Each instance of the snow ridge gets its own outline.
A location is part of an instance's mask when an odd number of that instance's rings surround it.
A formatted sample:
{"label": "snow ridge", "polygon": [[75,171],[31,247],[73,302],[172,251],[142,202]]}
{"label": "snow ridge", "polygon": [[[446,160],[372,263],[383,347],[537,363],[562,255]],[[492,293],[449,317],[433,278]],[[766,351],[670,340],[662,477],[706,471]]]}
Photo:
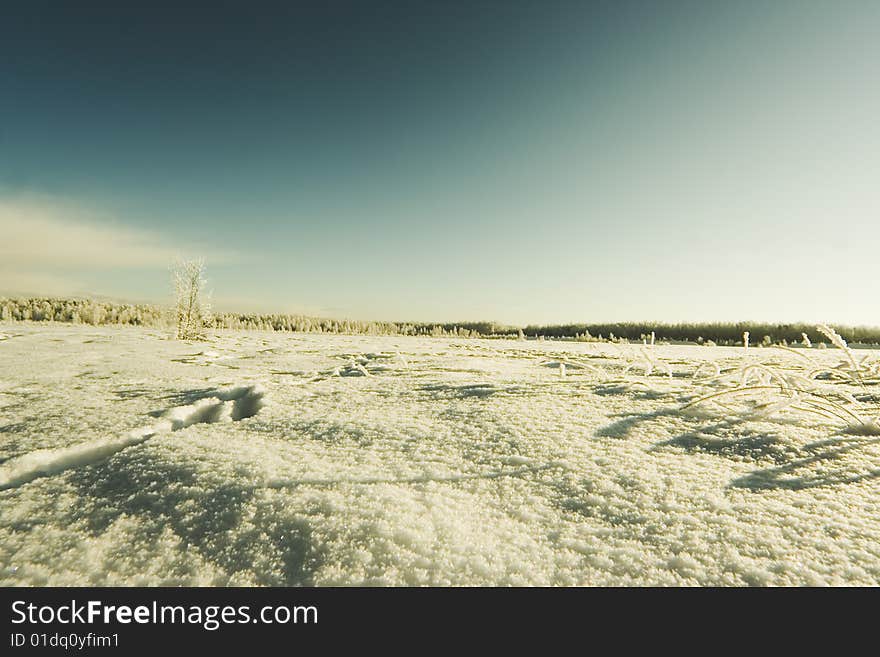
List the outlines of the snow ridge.
{"label": "snow ridge", "polygon": [[12,459],[0,467],[0,490],[17,487],[41,477],[56,475],[66,470],[96,463],[107,459],[125,449],[142,443],[159,434],[176,431],[200,423],[210,423],[236,421],[254,416],[264,405],[265,390],[259,384],[233,387],[218,391],[216,396],[200,400],[194,404],[171,408],[163,414],[158,422],[150,426],[137,428],[118,438],[90,441],[63,448],[37,450]]}

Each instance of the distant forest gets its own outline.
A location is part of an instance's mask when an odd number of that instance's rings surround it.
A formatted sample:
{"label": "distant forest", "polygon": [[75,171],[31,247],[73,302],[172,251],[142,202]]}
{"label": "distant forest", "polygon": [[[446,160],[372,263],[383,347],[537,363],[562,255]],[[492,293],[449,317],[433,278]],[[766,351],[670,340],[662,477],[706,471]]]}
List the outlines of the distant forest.
{"label": "distant forest", "polygon": [[[343,334],[439,336],[497,338],[528,338],[585,341],[641,342],[651,340],[651,332],[657,342],[688,342],[700,344],[741,345],[744,332],[748,331],[752,345],[769,344],[795,345],[802,343],[804,333],[812,344],[820,345],[825,339],[812,324],[776,324],[756,322],[721,323],[668,323],[656,322],[586,323],[582,324],[511,326],[488,321],[448,323],[384,322],[320,318],[294,314],[266,314],[221,312],[213,314],[205,327],[216,329],[234,329]],[[126,325],[169,328],[173,323],[168,309],[157,305],[117,303],[86,299],[34,298],[0,298],[0,321],[62,322],[95,325]],[[880,327],[854,327],[835,325],[839,333],[851,344],[880,344]]]}

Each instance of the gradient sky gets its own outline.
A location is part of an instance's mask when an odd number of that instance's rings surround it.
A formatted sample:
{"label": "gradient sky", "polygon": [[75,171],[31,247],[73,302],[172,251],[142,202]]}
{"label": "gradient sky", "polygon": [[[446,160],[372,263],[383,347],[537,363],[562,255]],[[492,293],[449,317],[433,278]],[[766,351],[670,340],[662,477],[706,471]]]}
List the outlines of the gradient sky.
{"label": "gradient sky", "polygon": [[488,319],[520,324],[628,320],[798,320],[880,325],[877,291],[880,221],[880,1],[669,2],[287,2],[137,3],[28,1],[5,7],[0,25],[0,293],[89,294],[158,302],[169,297],[168,264],[176,255],[205,255],[216,303],[222,309],[289,311],[366,319],[449,321]]}

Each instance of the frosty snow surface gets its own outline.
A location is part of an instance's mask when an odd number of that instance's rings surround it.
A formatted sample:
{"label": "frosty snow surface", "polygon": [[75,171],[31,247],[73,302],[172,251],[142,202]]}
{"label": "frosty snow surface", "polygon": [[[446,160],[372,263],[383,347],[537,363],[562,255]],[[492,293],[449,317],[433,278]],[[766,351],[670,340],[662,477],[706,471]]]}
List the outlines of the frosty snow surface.
{"label": "frosty snow surface", "polygon": [[880,583],[879,438],[872,423],[880,396],[874,380],[848,376],[843,350],[714,347],[296,334],[220,330],[206,342],[179,342],[158,329],[8,323],[0,328],[0,584],[15,585],[873,585]]}

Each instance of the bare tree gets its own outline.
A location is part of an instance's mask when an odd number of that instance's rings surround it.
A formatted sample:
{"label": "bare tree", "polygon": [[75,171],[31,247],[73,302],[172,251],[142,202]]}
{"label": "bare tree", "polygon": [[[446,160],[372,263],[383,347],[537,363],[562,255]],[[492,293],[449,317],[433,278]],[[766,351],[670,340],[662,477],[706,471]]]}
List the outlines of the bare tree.
{"label": "bare tree", "polygon": [[191,260],[178,260],[172,266],[171,270],[175,301],[174,311],[176,324],[176,338],[181,339],[199,339],[204,338],[204,330],[211,317],[209,298],[205,288],[207,284],[205,277],[205,262],[203,258]]}

